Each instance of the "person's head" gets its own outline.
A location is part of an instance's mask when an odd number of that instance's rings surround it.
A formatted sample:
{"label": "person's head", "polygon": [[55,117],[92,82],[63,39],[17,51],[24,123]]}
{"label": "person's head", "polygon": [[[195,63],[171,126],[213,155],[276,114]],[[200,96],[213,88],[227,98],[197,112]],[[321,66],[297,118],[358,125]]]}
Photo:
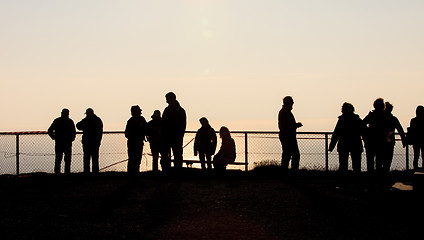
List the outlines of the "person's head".
{"label": "person's head", "polygon": [[208,126],[209,124],[209,123],[206,117],[201,117],[203,118],[200,118],[199,122],[200,122],[202,126]]}
{"label": "person's head", "polygon": [[155,120],[157,119],[160,119],[161,117],[161,112],[159,110],[155,110],[152,116],[150,117]]}
{"label": "person's head", "polygon": [[224,126],[223,125],[220,129],[220,137],[223,138],[231,138],[231,136],[230,132],[228,128]]}
{"label": "person's head", "polygon": [[88,116],[93,116],[94,114],[94,110],[91,108],[87,108],[85,113],[87,117]]}
{"label": "person's head", "polygon": [[393,109],[393,104],[389,103],[391,102],[386,102],[385,105],[385,111],[389,113],[391,113]]}
{"label": "person's head", "polygon": [[176,102],[176,97],[175,93],[171,92],[169,92],[165,95],[166,101],[168,104],[172,104]]}
{"label": "person's head", "polygon": [[350,103],[345,102],[342,106],[341,112],[345,114],[354,113],[355,110],[353,105]]}
{"label": "person's head", "polygon": [[294,103],[294,102],[293,98],[291,96],[287,96],[283,98],[283,105],[287,107],[292,108],[292,107]]}
{"label": "person's head", "polygon": [[131,115],[134,116],[139,116],[141,115],[141,111],[142,111],[140,107],[137,105],[135,105],[131,107]]}
{"label": "person's head", "polygon": [[373,105],[375,110],[379,111],[383,111],[385,109],[385,105],[384,100],[383,98],[378,98],[374,101]]}
{"label": "person's head", "polygon": [[417,106],[416,111],[416,116],[419,117],[424,117],[424,107],[422,105],[418,105],[420,106]]}
{"label": "person's head", "polygon": [[61,116],[64,117],[68,118],[69,116],[69,112],[71,111],[67,110],[69,109],[63,108],[61,112]]}

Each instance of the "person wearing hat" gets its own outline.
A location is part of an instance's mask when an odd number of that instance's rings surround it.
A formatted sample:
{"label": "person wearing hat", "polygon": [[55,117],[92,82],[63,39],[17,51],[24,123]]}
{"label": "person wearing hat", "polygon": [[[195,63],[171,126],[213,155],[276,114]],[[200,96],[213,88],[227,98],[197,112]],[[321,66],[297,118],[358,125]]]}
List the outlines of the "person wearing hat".
{"label": "person wearing hat", "polygon": [[159,110],[155,110],[152,116],[151,115],[152,120],[151,120],[147,123],[146,136],[147,140],[149,143],[153,160],[152,163],[152,170],[155,172],[159,171],[158,170],[159,154],[161,150],[161,138],[162,124],[161,113]]}
{"label": "person wearing hat", "polygon": [[141,114],[142,109],[137,105],[131,107],[131,113],[132,117],[127,121],[125,132],[125,137],[127,138],[128,162],[127,170],[129,174],[133,175],[138,173],[140,165],[143,152],[143,149],[146,131],[147,123],[145,119]]}
{"label": "person wearing hat", "polygon": [[86,117],[76,124],[77,129],[83,131],[82,140],[83,149],[84,155],[83,159],[84,173],[90,173],[90,158],[92,162],[92,173],[99,173],[99,146],[100,148],[103,132],[103,123],[101,119],[95,114],[93,108],[88,108],[85,113]]}
{"label": "person wearing hat", "polygon": [[48,133],[51,138],[55,141],[55,163],[54,170],[55,174],[60,174],[62,158],[64,158],[65,166],[65,174],[69,174],[71,166],[72,143],[75,139],[76,134],[75,125],[72,119],[69,118],[69,109],[63,108],[60,117],[56,118],[48,129]]}

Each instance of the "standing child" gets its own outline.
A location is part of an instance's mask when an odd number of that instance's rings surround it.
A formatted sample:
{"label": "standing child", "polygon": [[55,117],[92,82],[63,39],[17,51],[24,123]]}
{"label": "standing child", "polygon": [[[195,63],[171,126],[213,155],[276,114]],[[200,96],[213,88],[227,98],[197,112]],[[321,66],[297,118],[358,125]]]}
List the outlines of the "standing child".
{"label": "standing child", "polygon": [[151,115],[152,120],[148,122],[147,126],[146,135],[148,142],[149,142],[153,160],[152,164],[152,168],[153,172],[157,172],[158,170],[158,164],[159,154],[161,150],[161,139],[162,123],[161,114],[159,110],[155,110],[152,116]]}
{"label": "standing child", "polygon": [[216,149],[217,139],[215,131],[210,125],[208,121],[204,116],[199,120],[201,124],[201,128],[197,131],[194,144],[194,154],[195,156],[199,155],[199,159],[201,163],[201,167],[204,171],[206,169],[205,164],[205,157],[207,161],[207,169],[210,170],[212,169],[211,156],[214,155]]}

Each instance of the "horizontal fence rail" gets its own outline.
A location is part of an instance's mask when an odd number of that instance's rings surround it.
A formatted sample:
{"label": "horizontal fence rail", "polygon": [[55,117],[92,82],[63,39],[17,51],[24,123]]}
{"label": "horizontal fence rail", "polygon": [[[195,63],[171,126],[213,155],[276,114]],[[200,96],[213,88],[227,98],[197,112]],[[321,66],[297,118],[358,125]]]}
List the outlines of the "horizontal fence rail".
{"label": "horizontal fence rail", "polygon": [[[8,174],[13,175],[42,172],[49,173],[54,173],[54,142],[45,131],[34,131],[30,132],[0,132],[0,175]],[[282,150],[277,132],[263,131],[234,131],[230,132],[236,143],[236,162],[244,164],[228,165],[229,169],[251,170],[258,166],[269,165],[280,165]],[[338,151],[328,152],[328,145],[331,138],[331,132],[299,132],[297,136],[301,156],[300,163],[300,169],[331,171],[338,170]],[[105,131],[100,148],[100,171],[127,171],[127,150],[126,139],[123,131]],[[412,164],[413,158],[410,154],[409,147],[403,148],[398,135],[397,138],[391,170],[408,170]],[[72,147],[72,157],[71,172],[83,172],[82,132],[78,132]],[[194,156],[193,147],[196,131],[187,131],[184,138],[184,149],[183,154],[184,160],[199,160]],[[152,159],[149,145],[147,141],[144,146],[142,162],[140,167],[141,171],[152,171]],[[362,153],[362,171],[366,171],[366,164],[365,153]],[[222,142],[218,136],[217,152]],[[349,161],[349,169],[351,169],[351,161]],[[192,167],[200,167],[199,163]]]}

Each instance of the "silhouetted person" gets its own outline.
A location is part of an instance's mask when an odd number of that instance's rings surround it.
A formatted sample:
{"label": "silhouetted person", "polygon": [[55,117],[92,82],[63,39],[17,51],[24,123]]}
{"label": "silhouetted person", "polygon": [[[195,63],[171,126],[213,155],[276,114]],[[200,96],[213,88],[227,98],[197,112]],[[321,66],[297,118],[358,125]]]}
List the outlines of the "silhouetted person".
{"label": "silhouetted person", "polygon": [[212,170],[211,156],[215,154],[216,147],[217,143],[217,139],[215,131],[210,125],[208,121],[204,116],[199,120],[202,126],[198,130],[195,137],[194,148],[194,154],[195,156],[199,155],[199,159],[201,163],[201,167],[204,171],[206,169],[205,164],[205,157],[207,161],[207,169]]}
{"label": "silhouetted person", "polygon": [[161,151],[162,144],[161,140],[162,130],[162,121],[161,114],[159,110],[155,110],[152,116],[151,115],[152,120],[147,123],[146,135],[147,139],[149,142],[153,160],[152,165],[152,169],[155,173],[156,172],[158,171],[158,167],[159,155]]}
{"label": "silhouetted person", "polygon": [[76,124],[77,129],[83,131],[82,140],[84,156],[83,159],[84,169],[84,173],[90,173],[90,158],[92,162],[92,173],[99,173],[99,148],[101,143],[103,132],[103,123],[101,119],[95,114],[93,108],[88,108],[85,113],[86,117]]}
{"label": "silhouetted person", "polygon": [[179,103],[176,99],[176,95],[172,92],[170,92],[165,95],[166,101],[168,105],[165,109],[162,116],[163,128],[162,134],[163,149],[161,165],[162,163],[162,169],[165,171],[169,170],[170,166],[171,156],[171,149],[174,156],[174,167],[178,169],[182,168],[183,154],[183,140],[185,132],[186,126],[186,114],[185,110],[181,107]]}
{"label": "silhouetted person", "polygon": [[339,171],[344,172],[348,171],[348,164],[349,152],[352,160],[352,168],[355,173],[361,172],[361,161],[363,149],[362,138],[360,138],[364,135],[366,128],[362,120],[358,115],[354,113],[354,106],[349,103],[344,103],[341,110],[342,114],[338,117],[338,121],[332,135],[331,141],[329,147],[329,151],[333,151],[337,143],[337,149],[339,156]]}
{"label": "silhouetted person", "polygon": [[130,175],[138,174],[139,170],[142,156],[147,124],[145,118],[141,115],[142,109],[137,105],[131,107],[131,113],[132,117],[127,121],[125,132],[125,136],[128,140],[127,139],[128,155],[128,165],[127,170]]}
{"label": "silhouetted person", "polygon": [[291,96],[286,96],[283,100],[283,104],[282,108],[279,112],[278,121],[279,131],[279,138],[282,145],[282,159],[281,166],[283,170],[287,170],[291,158],[292,161],[291,167],[293,171],[299,169],[300,154],[296,137],[296,132],[299,127],[304,126],[300,123],[301,122],[297,123],[292,112],[294,102]]}
{"label": "silhouetted person", "polygon": [[220,132],[219,132],[222,142],[220,150],[216,154],[214,157],[213,162],[214,167],[216,171],[220,172],[226,169],[226,166],[230,163],[231,163],[235,162],[236,154],[236,148],[234,139],[232,138],[229,129],[224,126],[220,128]]}
{"label": "silhouetted person", "polygon": [[64,154],[65,170],[65,174],[69,174],[71,169],[72,147],[72,143],[75,139],[76,135],[76,131],[75,126],[73,120],[69,118],[69,109],[62,109],[61,116],[55,119],[49,128],[48,131],[49,136],[55,141],[55,165],[54,170],[55,174],[60,174],[61,170],[61,163]]}
{"label": "silhouetted person", "polygon": [[383,164],[382,169],[384,172],[389,172],[392,162],[394,150],[395,142],[395,131],[396,129],[399,134],[402,142],[402,146],[405,148],[407,145],[405,133],[397,117],[396,117],[392,114],[393,106],[390,102],[386,102],[385,105],[385,111],[388,116],[388,132],[386,150],[386,156],[385,156]]}
{"label": "silhouetted person", "polygon": [[384,111],[385,107],[384,99],[378,98],[373,102],[374,109],[365,117],[363,121],[368,127],[365,140],[365,144],[367,161],[367,168],[368,172],[372,172],[376,169],[378,171],[382,171],[382,167],[385,160],[385,150],[387,147],[387,139],[389,130],[388,123],[389,121],[388,114]]}
{"label": "silhouetted person", "polygon": [[417,170],[419,165],[418,163],[421,151],[422,167],[424,167],[424,112],[424,108],[422,105],[418,105],[416,109],[416,117],[412,118],[410,122],[410,126],[408,129],[408,137],[409,137],[408,141],[413,145],[414,155],[413,166],[415,170]]}

